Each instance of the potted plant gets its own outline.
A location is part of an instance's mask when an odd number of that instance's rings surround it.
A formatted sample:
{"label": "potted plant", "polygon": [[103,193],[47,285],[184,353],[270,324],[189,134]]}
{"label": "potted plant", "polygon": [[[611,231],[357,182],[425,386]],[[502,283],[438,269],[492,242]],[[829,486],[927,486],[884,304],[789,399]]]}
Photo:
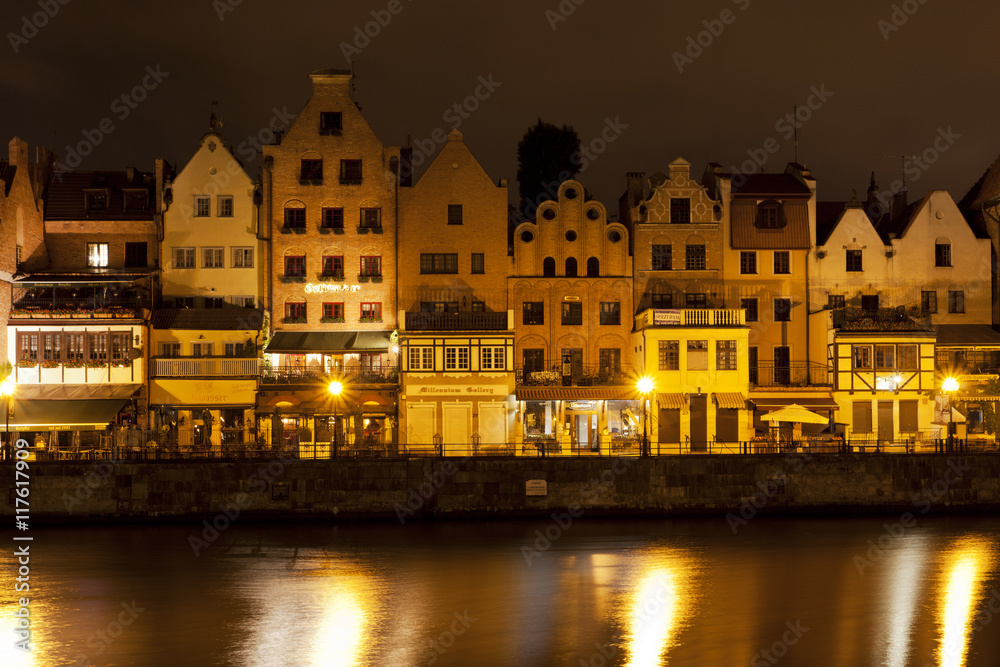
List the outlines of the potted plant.
{"label": "potted plant", "polygon": [[306,228],[302,227],[297,227],[292,229],[295,234],[303,235],[306,234]]}
{"label": "potted plant", "polygon": [[322,234],[328,235],[332,233],[332,228],[328,227],[320,226],[318,231]]}
{"label": "potted plant", "polygon": [[359,234],[366,234],[370,231],[368,227],[359,226],[358,225],[357,230]]}
{"label": "potted plant", "polygon": [[345,229],[342,227],[334,227],[333,230],[334,234],[342,235],[345,233]]}
{"label": "potted plant", "polygon": [[359,274],[358,277],[358,281],[364,283],[364,282],[368,282],[371,276],[367,274]]}
{"label": "potted plant", "polygon": [[46,368],[49,369],[53,368],[57,368],[61,365],[59,360],[47,359],[49,360],[43,360],[41,363],[42,368]]}
{"label": "potted plant", "polygon": [[380,275],[372,275],[371,278],[371,282],[375,283],[379,283],[383,282],[383,276],[379,274]]}
{"label": "potted plant", "polygon": [[280,233],[283,234],[290,234],[292,233],[291,228],[287,227],[288,226],[284,226],[280,228]]}
{"label": "potted plant", "polygon": [[82,368],[86,363],[82,360],[67,360],[63,364],[64,368]]}
{"label": "potted plant", "polygon": [[322,317],[321,320],[322,323],[344,323],[345,320],[344,317]]}
{"label": "potted plant", "polygon": [[36,360],[28,359],[19,359],[16,365],[20,368],[32,368],[36,366],[38,362]]}

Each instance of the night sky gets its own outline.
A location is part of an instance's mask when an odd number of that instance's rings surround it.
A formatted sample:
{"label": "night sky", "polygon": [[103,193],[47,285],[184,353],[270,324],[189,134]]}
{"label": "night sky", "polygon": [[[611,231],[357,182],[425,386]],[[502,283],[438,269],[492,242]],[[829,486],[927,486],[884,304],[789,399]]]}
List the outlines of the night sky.
{"label": "night sky", "polygon": [[[0,123],[5,141],[16,134],[34,145],[52,146],[63,157],[106,117],[112,126],[77,169],[150,169],[156,156],[183,166],[206,128],[212,100],[217,100],[225,137],[244,159],[252,155],[246,138],[258,135],[276,115],[297,114],[310,96],[310,70],[356,66],[358,102],[383,143],[427,142],[435,129],[458,127],[492,179],[510,178],[512,203],[516,200],[516,144],[535,119],[574,126],[585,145],[603,132],[613,138],[580,177],[592,194],[614,210],[628,171],[663,172],[677,155],[686,158],[699,179],[708,161],[739,167],[754,152],[766,171],[781,171],[794,154],[787,114],[800,104],[799,159],[818,177],[820,200],[848,199],[853,187],[863,196],[871,169],[884,189],[902,174],[899,155],[926,155],[935,161],[906,169],[911,201],[931,189],[949,189],[958,200],[1000,152],[1000,135],[995,122],[1000,93],[1000,61],[993,50],[1000,7],[991,2],[944,3],[938,0],[814,2],[749,0],[699,2],[511,1],[493,3],[419,0],[266,3],[260,0],[208,0],[161,3],[6,0],[0,7],[3,43],[0,47]],[[165,74],[134,108],[120,99],[156,70]],[[485,99],[464,119],[452,107],[478,90]],[[59,6],[53,17],[42,16],[40,4]],[[259,154],[246,165],[255,177],[260,164]],[[488,95],[479,78],[500,83]],[[368,22],[376,37],[357,38]],[[24,16],[44,26],[25,28]],[[374,24],[373,10],[387,25]]]}

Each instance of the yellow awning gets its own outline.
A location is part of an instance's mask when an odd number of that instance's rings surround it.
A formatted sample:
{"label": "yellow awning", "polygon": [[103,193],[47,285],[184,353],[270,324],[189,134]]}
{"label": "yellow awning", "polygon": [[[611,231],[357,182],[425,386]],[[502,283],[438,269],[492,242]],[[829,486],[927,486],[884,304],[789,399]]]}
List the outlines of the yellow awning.
{"label": "yellow awning", "polygon": [[716,403],[719,408],[738,409],[746,409],[746,396],[740,392],[715,392],[713,396]]}
{"label": "yellow awning", "polygon": [[683,393],[657,393],[657,403],[659,408],[676,409],[683,409],[687,406]]}
{"label": "yellow awning", "polygon": [[636,398],[634,388],[609,386],[603,387],[558,386],[556,387],[518,387],[515,392],[517,400],[632,400]]}

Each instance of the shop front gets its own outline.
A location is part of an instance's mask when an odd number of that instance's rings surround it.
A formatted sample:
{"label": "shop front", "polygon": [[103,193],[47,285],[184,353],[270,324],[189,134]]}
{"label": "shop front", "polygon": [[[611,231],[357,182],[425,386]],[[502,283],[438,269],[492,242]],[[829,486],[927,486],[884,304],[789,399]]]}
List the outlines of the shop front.
{"label": "shop front", "polygon": [[512,379],[509,373],[499,374],[474,374],[463,377],[451,377],[448,373],[429,378],[424,373],[417,379],[405,374],[402,389],[403,399],[400,414],[405,450],[409,454],[436,454],[464,456],[474,454],[507,453],[511,451],[511,434],[514,424],[514,404],[512,396]]}
{"label": "shop front", "polygon": [[607,455],[637,452],[641,439],[641,402],[633,397],[635,389],[626,387],[568,387],[522,387],[517,390],[519,452],[528,455]]}

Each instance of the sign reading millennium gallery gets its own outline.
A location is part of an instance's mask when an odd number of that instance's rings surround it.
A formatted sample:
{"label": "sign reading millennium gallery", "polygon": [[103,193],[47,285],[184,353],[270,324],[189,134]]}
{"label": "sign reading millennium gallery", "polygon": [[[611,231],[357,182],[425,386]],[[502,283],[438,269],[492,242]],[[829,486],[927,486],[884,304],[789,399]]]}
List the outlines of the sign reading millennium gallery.
{"label": "sign reading millennium gallery", "polygon": [[488,385],[478,384],[473,386],[450,385],[408,385],[405,390],[407,397],[429,397],[440,396],[457,397],[461,396],[484,397],[489,397],[493,396],[504,397],[510,393],[509,387],[505,384]]}

